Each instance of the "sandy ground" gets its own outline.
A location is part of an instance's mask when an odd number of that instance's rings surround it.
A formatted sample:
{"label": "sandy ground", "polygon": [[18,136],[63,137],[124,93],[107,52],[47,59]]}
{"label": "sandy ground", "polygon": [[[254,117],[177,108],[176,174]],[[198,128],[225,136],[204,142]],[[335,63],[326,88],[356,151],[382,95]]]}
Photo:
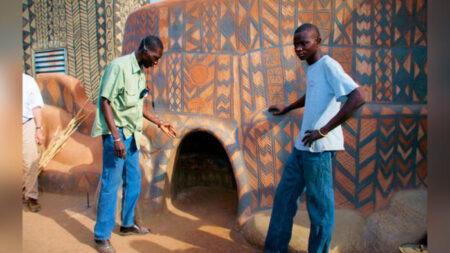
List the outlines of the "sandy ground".
{"label": "sandy ground", "polygon": [[[173,208],[155,218],[144,220],[144,224],[152,230],[151,234],[140,236],[127,236],[123,237],[118,234],[120,223],[116,220],[116,226],[112,234],[111,241],[117,252],[231,252],[262,252],[248,244],[240,233],[236,229],[236,220],[237,206],[236,193],[212,189],[198,188],[182,192],[174,203]],[[24,204],[23,209],[23,252],[29,253],[76,252],[96,252],[93,241],[93,228],[95,224],[95,215],[92,205],[87,209],[86,196],[71,196],[46,193],[40,195],[42,210],[38,213],[29,212]],[[95,202],[91,198],[91,203]]]}

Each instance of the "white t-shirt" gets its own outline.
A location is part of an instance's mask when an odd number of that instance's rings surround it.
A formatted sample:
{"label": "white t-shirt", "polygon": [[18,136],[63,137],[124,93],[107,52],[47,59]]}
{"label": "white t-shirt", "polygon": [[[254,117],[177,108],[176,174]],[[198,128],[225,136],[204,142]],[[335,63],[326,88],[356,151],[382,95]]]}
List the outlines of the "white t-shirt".
{"label": "white t-shirt", "polygon": [[32,111],[33,108],[39,107],[43,107],[44,103],[41,95],[39,87],[37,83],[34,78],[27,74],[23,73],[23,77],[22,84],[23,84],[22,91],[22,105],[23,116],[22,123],[26,122],[29,119],[34,117]]}
{"label": "white t-shirt", "polygon": [[358,86],[350,76],[346,73],[338,62],[327,55],[324,55],[315,63],[307,67],[306,76],[307,85],[306,92],[305,106],[301,129],[295,143],[295,148],[312,152],[317,152],[337,150],[344,150],[344,140],[341,125],[330,131],[327,136],[317,140],[312,143],[311,147],[304,146],[302,142],[306,130],[316,130],[322,127],[328,123],[330,119],[336,115],[340,109],[341,103],[347,99],[346,95],[350,93]]}

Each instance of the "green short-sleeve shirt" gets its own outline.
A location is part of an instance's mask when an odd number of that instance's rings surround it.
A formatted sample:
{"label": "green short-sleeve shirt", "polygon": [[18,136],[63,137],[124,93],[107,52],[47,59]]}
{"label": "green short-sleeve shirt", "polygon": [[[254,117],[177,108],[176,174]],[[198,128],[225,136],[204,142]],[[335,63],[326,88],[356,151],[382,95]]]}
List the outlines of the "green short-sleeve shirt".
{"label": "green short-sleeve shirt", "polygon": [[112,61],[106,68],[102,77],[100,86],[95,119],[91,135],[94,137],[99,135],[112,134],[107,124],[102,111],[100,102],[102,97],[107,98],[110,102],[114,118],[115,125],[119,128],[123,128],[123,134],[127,140],[134,133],[137,148],[139,149],[140,145],[140,139],[142,134],[143,120],[143,99],[139,98],[141,91],[145,89],[145,85],[146,81],[144,72],[140,67],[137,61],[134,53],[117,58]]}

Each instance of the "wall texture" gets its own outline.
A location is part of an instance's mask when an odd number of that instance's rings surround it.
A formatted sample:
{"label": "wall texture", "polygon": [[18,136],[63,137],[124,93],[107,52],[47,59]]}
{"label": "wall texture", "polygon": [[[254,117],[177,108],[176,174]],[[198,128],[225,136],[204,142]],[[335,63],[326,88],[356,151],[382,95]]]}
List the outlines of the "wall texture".
{"label": "wall texture", "polygon": [[302,110],[280,117],[273,117],[265,111],[270,104],[293,102],[305,93],[305,68],[296,57],[292,45],[292,33],[298,25],[307,22],[317,24],[322,34],[324,51],[340,62],[344,68],[363,88],[368,103],[343,126],[346,152],[339,152],[334,162],[334,170],[336,207],[356,210],[366,216],[385,207],[395,192],[402,189],[427,188],[427,43],[426,0],[225,0],[173,1],[144,6],[132,12],[142,1],[83,0],[49,1],[24,1],[24,65],[27,72],[32,73],[32,50],[64,46],[68,53],[68,73],[82,82],[88,93],[98,84],[103,69],[108,62],[119,55],[133,52],[142,38],[148,34],[158,35],[164,43],[165,51],[157,67],[147,70],[147,85],[152,89],[146,105],[153,103],[157,114],[174,124],[179,135],[176,139],[169,139],[150,124],[144,124],[145,135],[151,142],[150,188],[143,194],[149,198],[153,209],[162,209],[172,179],[177,150],[184,137],[192,131],[205,131],[218,139],[226,151],[232,165],[239,198],[239,217],[242,222],[254,211],[271,208],[276,187],[282,175],[283,165],[291,151],[301,125]]}
{"label": "wall texture", "polygon": [[59,48],[65,48],[67,53],[67,74],[76,78],[81,81],[89,96],[91,91],[98,87],[102,73],[107,63],[122,54],[122,42],[124,25],[129,13],[149,1],[145,0],[28,0],[23,0],[23,32],[24,67],[25,73],[34,74],[33,61],[33,52],[37,50]]}
{"label": "wall texture", "polygon": [[[316,24],[322,33],[324,50],[343,65],[344,69],[362,86],[368,103],[343,127],[346,140],[346,152],[338,152],[334,167],[336,207],[359,210],[364,216],[385,207],[394,192],[402,189],[427,187],[427,133],[426,0],[394,0],[388,1],[356,0],[214,0],[210,1],[183,1],[155,6],[147,5],[129,15],[124,34],[123,53],[128,54],[135,50],[142,37],[148,34],[158,35],[164,43],[165,52],[158,66],[147,73],[147,81],[152,90],[152,100],[157,111],[177,126],[182,136],[191,130],[200,128],[212,133],[222,142],[232,162],[240,199],[239,213],[244,216],[256,210],[271,208],[275,189],[280,179],[285,161],[292,148],[301,123],[301,111],[282,117],[272,117],[264,111],[271,104],[293,102],[305,92],[305,73],[292,48],[292,33],[298,25],[307,22]],[[171,177],[170,160],[176,149],[176,143],[148,131],[161,148],[160,156],[155,155],[155,186],[151,194],[155,201],[162,201],[165,177]]]}

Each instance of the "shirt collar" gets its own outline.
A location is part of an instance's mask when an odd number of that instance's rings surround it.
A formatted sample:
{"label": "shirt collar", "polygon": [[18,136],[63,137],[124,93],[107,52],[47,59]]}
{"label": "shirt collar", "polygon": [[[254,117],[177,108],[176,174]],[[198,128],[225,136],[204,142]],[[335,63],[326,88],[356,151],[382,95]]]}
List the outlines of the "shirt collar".
{"label": "shirt collar", "polygon": [[136,55],[135,55],[136,53],[135,52],[131,54],[130,57],[132,69],[132,72],[135,73],[142,71],[142,70],[139,65],[137,61]]}

